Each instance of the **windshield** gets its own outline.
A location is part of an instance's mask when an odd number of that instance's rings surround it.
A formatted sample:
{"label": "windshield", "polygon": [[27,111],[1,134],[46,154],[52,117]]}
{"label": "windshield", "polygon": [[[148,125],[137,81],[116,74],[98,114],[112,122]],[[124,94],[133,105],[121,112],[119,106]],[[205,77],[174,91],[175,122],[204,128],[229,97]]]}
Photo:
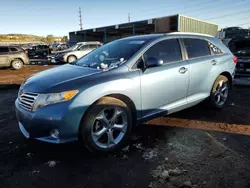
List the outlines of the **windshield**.
{"label": "windshield", "polygon": [[139,40],[135,40],[131,39],[132,40],[120,40],[109,43],[99,48],[98,48],[82,58],[78,60],[75,64],[81,66],[85,66],[93,68],[101,69],[105,69],[109,68],[116,67],[130,59],[143,45],[145,45],[146,41]]}
{"label": "windshield", "polygon": [[80,44],[76,44],[67,49],[70,50],[74,50],[78,48],[78,47],[82,45]]}

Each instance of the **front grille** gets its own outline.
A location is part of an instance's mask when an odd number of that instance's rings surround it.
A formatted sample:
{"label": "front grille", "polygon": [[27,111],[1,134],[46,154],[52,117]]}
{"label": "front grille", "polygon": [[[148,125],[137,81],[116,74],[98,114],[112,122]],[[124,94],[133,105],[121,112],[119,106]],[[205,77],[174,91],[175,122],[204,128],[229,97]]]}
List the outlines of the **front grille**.
{"label": "front grille", "polygon": [[35,93],[31,93],[27,92],[28,93],[20,93],[19,96],[19,105],[26,110],[31,111],[34,103],[35,103],[36,100],[38,96],[39,95]]}

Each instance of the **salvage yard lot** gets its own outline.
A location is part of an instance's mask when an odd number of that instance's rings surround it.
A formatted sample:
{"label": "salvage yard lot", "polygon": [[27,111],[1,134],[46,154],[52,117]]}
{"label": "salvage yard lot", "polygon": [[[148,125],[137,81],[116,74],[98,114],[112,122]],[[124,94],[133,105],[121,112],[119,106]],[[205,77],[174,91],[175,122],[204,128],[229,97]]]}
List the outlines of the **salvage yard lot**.
{"label": "salvage yard lot", "polygon": [[[250,187],[250,96],[250,87],[235,87],[233,91],[232,102],[227,108],[217,111],[207,108],[202,104],[169,116],[156,119],[137,127],[128,146],[122,150],[112,154],[95,156],[87,151],[82,144],[77,142],[60,145],[56,145],[26,140],[20,132],[15,117],[14,104],[17,94],[17,89],[0,89],[0,187],[23,187],[27,188],[34,187],[40,188],[49,187],[72,187],[76,188],[89,187],[153,187],[190,187],[203,187],[207,188],[214,187],[227,188],[231,187],[242,188]],[[0,69],[0,85],[20,84],[24,79],[37,72],[53,66],[46,66],[32,65],[18,71],[6,69]],[[163,173],[167,169],[169,174]],[[4,82],[7,77],[8,82]]]}

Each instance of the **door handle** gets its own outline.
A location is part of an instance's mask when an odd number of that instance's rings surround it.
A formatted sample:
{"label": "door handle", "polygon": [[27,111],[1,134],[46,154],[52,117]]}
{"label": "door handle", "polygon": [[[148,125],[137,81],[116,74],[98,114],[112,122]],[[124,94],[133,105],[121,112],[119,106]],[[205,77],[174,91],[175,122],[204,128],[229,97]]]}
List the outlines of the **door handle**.
{"label": "door handle", "polygon": [[182,67],[179,69],[179,71],[182,75],[183,74],[188,71],[188,68]]}
{"label": "door handle", "polygon": [[216,60],[212,60],[211,63],[212,65],[216,65],[217,63],[217,61]]}

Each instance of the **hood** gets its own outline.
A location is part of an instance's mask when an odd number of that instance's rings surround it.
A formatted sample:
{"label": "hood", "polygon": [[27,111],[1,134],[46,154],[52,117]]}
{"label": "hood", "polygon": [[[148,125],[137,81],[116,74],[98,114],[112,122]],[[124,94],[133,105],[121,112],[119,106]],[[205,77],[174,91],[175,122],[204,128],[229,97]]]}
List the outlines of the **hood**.
{"label": "hood", "polygon": [[[74,88],[74,83],[73,85],[74,80],[85,79],[83,78],[96,74],[103,72],[100,70],[83,67],[68,64],[66,65],[65,65],[49,69],[41,72],[31,77],[24,83],[23,87],[24,91],[37,93],[58,92],[64,91],[66,89],[76,89],[78,88]],[[68,82],[73,82],[71,83]]]}

